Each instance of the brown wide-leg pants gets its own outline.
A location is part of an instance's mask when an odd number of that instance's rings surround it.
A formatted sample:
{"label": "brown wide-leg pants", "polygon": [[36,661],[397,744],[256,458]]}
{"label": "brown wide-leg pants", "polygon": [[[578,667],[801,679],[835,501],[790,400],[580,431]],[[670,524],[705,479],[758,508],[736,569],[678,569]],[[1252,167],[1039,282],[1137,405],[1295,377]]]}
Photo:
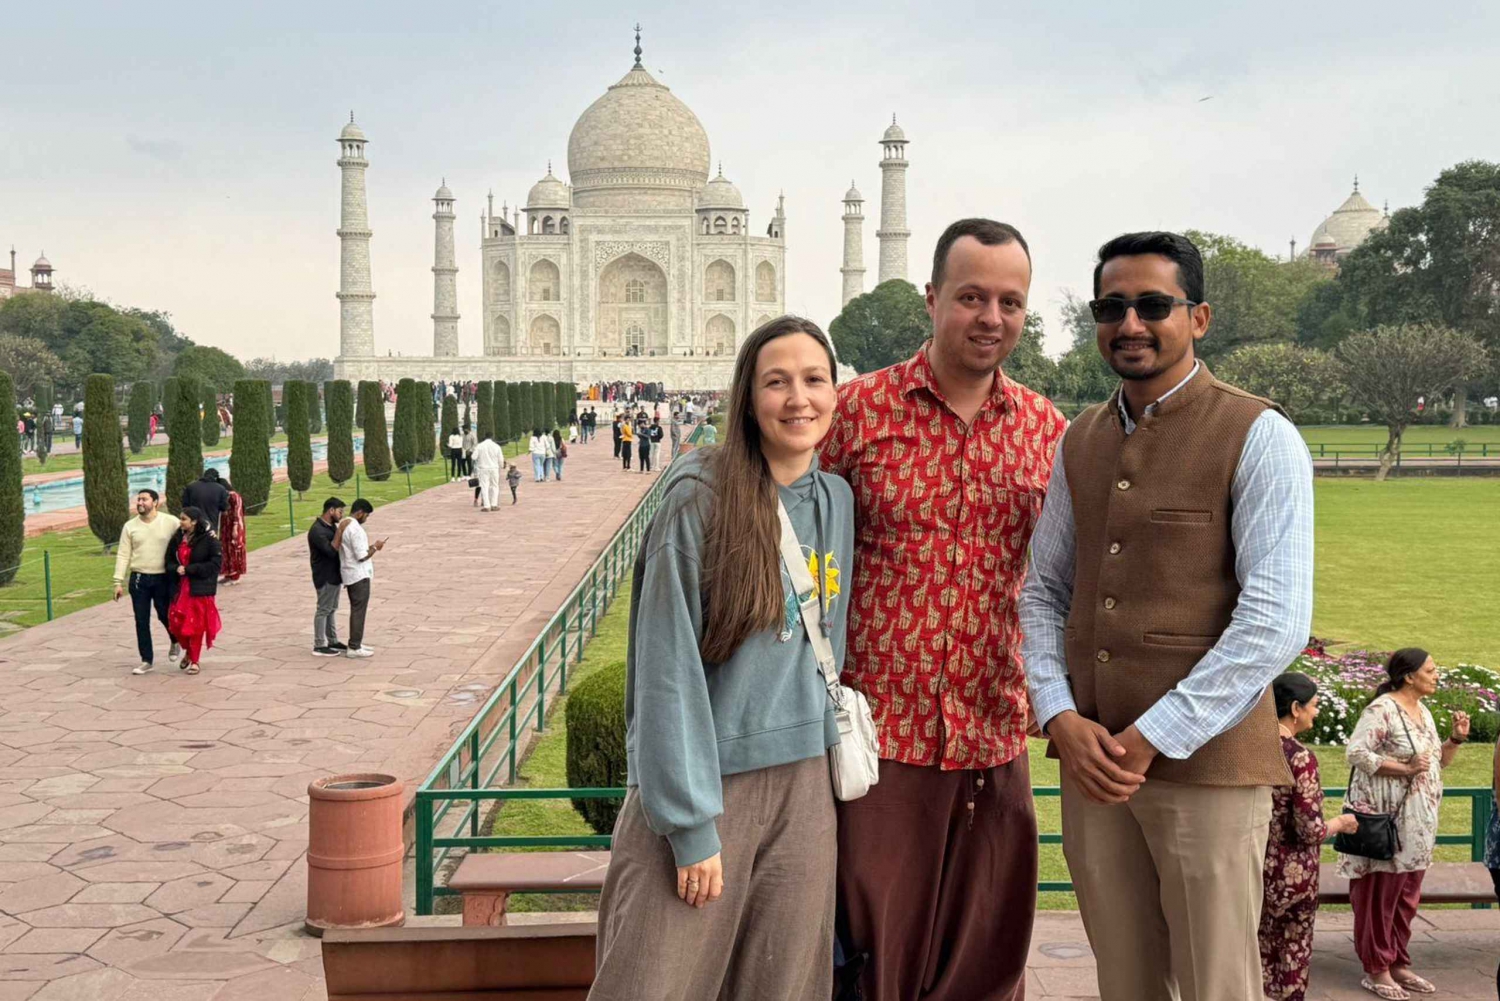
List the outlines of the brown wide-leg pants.
{"label": "brown wide-leg pants", "polygon": [[984,770],[952,771],[881,761],[879,783],[863,799],[839,804],[838,861],[841,940],[849,954],[869,954],[859,985],[866,1001],[1001,1001],[1024,998],[1025,972],[1036,902],[1037,832],[1027,757],[1023,755],[1005,765]]}
{"label": "brown wide-leg pants", "polygon": [[589,999],[599,1001],[828,1001],[832,987],[836,822],[827,759],[820,757],[722,778],[724,812],[717,820],[725,882],[722,898],[698,910],[676,896],[676,865],[668,841],[648,828],[636,788],[630,789],[615,828],[610,866],[600,901],[596,977]]}

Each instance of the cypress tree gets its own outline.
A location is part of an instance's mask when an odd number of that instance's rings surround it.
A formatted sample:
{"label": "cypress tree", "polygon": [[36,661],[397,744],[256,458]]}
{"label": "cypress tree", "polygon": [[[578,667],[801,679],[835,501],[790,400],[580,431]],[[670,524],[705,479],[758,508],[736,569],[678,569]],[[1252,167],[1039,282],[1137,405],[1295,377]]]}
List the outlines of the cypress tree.
{"label": "cypress tree", "polygon": [[365,474],[369,479],[379,482],[389,479],[392,467],[390,443],[387,437],[384,402],[378,382],[361,381],[360,386],[360,403],[366,418],[364,429],[364,446],[363,450]]}
{"label": "cypress tree", "polygon": [[210,382],[204,382],[202,386],[201,440],[204,447],[216,447],[220,439],[220,425],[218,411],[218,394],[216,385]]}
{"label": "cypress tree", "polygon": [[459,427],[457,400],[450,394],[444,397],[442,404],[442,410],[440,424],[440,433],[446,442],[447,436]]}
{"label": "cypress tree", "polygon": [[[8,418],[0,421],[0,586],[11,583],[18,571],[24,546],[24,508],[20,443],[15,421],[9,418],[15,414],[15,393],[10,376],[0,369],[0,414]],[[38,392],[37,401],[39,408],[41,400]],[[50,409],[42,415],[50,416]],[[40,416],[38,426],[40,435]]]}
{"label": "cypress tree", "polygon": [[482,381],[477,384],[476,393],[477,403],[476,436],[481,441],[488,435],[493,435],[494,431],[492,384],[487,381]]}
{"label": "cypress tree", "polygon": [[520,384],[519,399],[523,436],[530,435],[535,427],[536,417],[533,411],[534,396],[532,383],[528,381]]}
{"label": "cypress tree", "polygon": [[270,383],[265,380],[236,380],[234,389],[235,425],[230,462],[230,478],[235,490],[242,496],[246,516],[260,514],[268,502],[272,475],[269,449],[270,429],[274,414],[270,396]]}
{"label": "cypress tree", "polygon": [[341,485],[354,477],[354,458],[352,428],[354,404],[351,384],[346,380],[335,380],[324,383],[324,395],[327,411],[327,473],[334,483]]}
{"label": "cypress tree", "polygon": [[171,436],[174,432],[174,426],[175,414],[173,401],[176,397],[176,388],[181,378],[174,375],[166,378],[162,383],[158,399],[162,406],[162,413],[160,419],[160,426]]}
{"label": "cypress tree", "polygon": [[53,387],[50,381],[42,380],[35,387],[34,394],[38,409],[38,431],[35,443],[35,453],[40,465],[44,467],[52,444],[52,437],[56,430],[54,426],[52,413],[53,399]]}
{"label": "cypress tree", "polygon": [[566,428],[576,408],[576,388],[572,383],[565,381],[558,381],[558,414],[560,427]]}
{"label": "cypress tree", "polygon": [[554,425],[556,410],[556,383],[551,381],[547,381],[540,384],[541,392],[543,429],[548,432]]}
{"label": "cypress tree", "polygon": [[503,381],[497,381],[492,384],[492,406],[494,415],[495,431],[495,440],[503,445],[514,439],[508,395],[507,384]]}
{"label": "cypress tree", "polygon": [[417,384],[422,397],[422,405],[418,408],[420,415],[418,460],[423,463],[431,463],[435,457],[435,425],[439,420],[438,402],[433,399],[434,387],[431,382],[423,381]]}
{"label": "cypress tree", "polygon": [[[185,433],[169,435],[169,455],[164,498],[171,513],[180,513],[182,491],[202,474],[203,466],[201,443],[198,435]],[[180,376],[170,388],[171,394],[164,402],[164,410],[167,414],[170,426],[178,428],[191,428],[197,425],[200,389],[197,380]]]}
{"label": "cypress tree", "polygon": [[320,404],[318,383],[309,379],[306,383],[308,396],[307,402],[308,406],[308,426],[310,435],[317,435],[323,432],[322,408]]}
{"label": "cypress tree", "polygon": [[283,389],[283,398],[287,439],[287,466],[289,485],[301,496],[310,488],[313,472],[313,465],[307,415],[310,383],[295,380],[286,382]]}
{"label": "cypress tree", "polygon": [[355,427],[362,429],[365,427],[364,407],[365,393],[364,388],[366,381],[360,380],[355,388],[355,410],[354,415]]}
{"label": "cypress tree", "polygon": [[131,454],[140,454],[148,442],[154,388],[149,381],[141,380],[132,384],[131,391],[128,402],[127,427],[127,435]]}
{"label": "cypress tree", "polygon": [[416,464],[418,444],[416,438],[415,417],[414,408],[417,402],[415,385],[411,379],[403,379],[398,382],[396,390],[397,397],[392,438],[393,461],[397,469],[406,471]]}
{"label": "cypress tree", "polygon": [[90,530],[107,547],[117,543],[121,530],[130,516],[128,498],[129,487],[112,376],[94,373],[86,380],[84,424],[82,444],[85,500]]}
{"label": "cypress tree", "polygon": [[507,394],[511,429],[515,438],[524,439],[529,435],[530,429],[526,421],[525,407],[524,402],[525,396],[523,383],[508,383],[507,388]]}
{"label": "cypress tree", "polygon": [[540,428],[544,433],[551,428],[549,411],[547,405],[544,384],[540,383],[530,383],[531,394],[530,407],[531,427]]}

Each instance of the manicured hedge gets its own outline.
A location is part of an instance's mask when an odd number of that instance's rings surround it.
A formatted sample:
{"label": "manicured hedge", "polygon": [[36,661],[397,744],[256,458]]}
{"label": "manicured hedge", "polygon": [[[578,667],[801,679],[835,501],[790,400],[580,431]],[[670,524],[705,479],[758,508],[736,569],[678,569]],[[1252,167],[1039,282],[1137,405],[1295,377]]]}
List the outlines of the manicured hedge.
{"label": "manicured hedge", "polygon": [[495,430],[494,437],[496,441],[503,444],[507,443],[515,438],[509,401],[507,384],[503,381],[496,381],[491,384]]}
{"label": "manicured hedge", "polygon": [[310,435],[317,435],[323,433],[323,426],[322,409],[319,398],[319,387],[317,382],[309,380],[305,383],[308,387],[308,426]]}
{"label": "manicured hedge", "polygon": [[554,426],[556,410],[556,383],[548,381],[539,384],[541,391],[540,395],[541,401],[542,424],[543,430],[548,431]]}
{"label": "manicured hedge", "polygon": [[445,396],[442,402],[442,410],[440,424],[440,433],[443,438],[445,449],[447,436],[459,427],[457,400],[451,394]]}
{"label": "manicured hedge", "polygon": [[[164,499],[170,512],[175,514],[180,511],[182,490],[201,476],[203,469],[202,447],[199,435],[184,430],[182,434],[170,433],[168,445],[168,463]],[[162,403],[171,428],[192,429],[197,428],[200,388],[200,384],[191,377],[176,377],[167,388],[170,394]]]}
{"label": "manicured hedge", "polygon": [[388,479],[392,470],[392,458],[390,444],[387,433],[384,402],[379,383],[362,381],[360,385],[360,404],[365,417],[363,451],[365,474],[369,479],[379,482]]}
{"label": "manicured hedge", "polygon": [[34,396],[37,407],[38,430],[35,443],[35,454],[40,465],[44,466],[50,450],[53,436],[57,430],[53,423],[52,409],[53,403],[53,387],[51,381],[43,380],[38,382],[34,390]]}
{"label": "manicured hedge", "polygon": [[418,422],[420,421],[418,393],[418,385],[412,380],[408,378],[399,381],[396,388],[396,405],[392,438],[393,459],[396,468],[405,471],[415,466],[419,460]]}
{"label": "manicured hedge", "polygon": [[418,461],[424,463],[433,461],[435,454],[435,440],[434,426],[438,419],[437,405],[433,399],[434,388],[431,382],[423,381],[417,383],[422,402],[418,408],[420,420],[418,427]]}
{"label": "manicured hedge", "polygon": [[354,478],[355,465],[352,434],[353,394],[350,382],[346,380],[335,380],[324,383],[324,396],[326,403],[328,423],[327,440],[328,476],[337,484],[342,484]]}
{"label": "manicured hedge", "polygon": [[[16,413],[15,391],[9,374],[0,369],[0,415],[6,415],[8,419],[0,420],[0,586],[9,584],[18,572],[25,541],[21,451],[16,422],[8,417]],[[41,415],[48,415],[49,411],[41,411]]]}
{"label": "manicured hedge", "polygon": [[566,428],[574,411],[576,403],[576,389],[572,383],[560,380],[557,384],[557,418],[559,427]]}
{"label": "manicured hedge", "polygon": [[230,479],[235,490],[242,498],[246,515],[257,515],[265,509],[269,499],[272,475],[269,447],[270,431],[274,416],[270,385],[267,380],[236,380],[234,391],[235,418],[230,463]]}
{"label": "manicured hedge", "polygon": [[148,441],[151,411],[153,407],[154,387],[152,383],[146,380],[137,380],[132,386],[128,402],[127,425],[127,435],[131,454],[138,454],[144,450]]}
{"label": "manicured hedge", "polygon": [[313,464],[307,414],[308,410],[308,398],[313,388],[311,383],[290,379],[283,387],[283,399],[287,440],[287,468],[289,484],[300,496],[310,488],[313,472]]}
{"label": "manicured hedge", "polygon": [[117,544],[122,527],[130,518],[129,489],[119,417],[116,409],[114,383],[111,375],[93,374],[86,380],[84,422],[82,442],[85,501],[90,531],[106,546]]}
{"label": "manicured hedge", "polygon": [[527,399],[523,383],[509,383],[506,388],[508,400],[510,427],[513,439],[526,439],[530,434],[531,428],[527,421],[525,400]]}
{"label": "manicured hedge", "polygon": [[181,378],[177,376],[169,376],[162,383],[158,399],[162,407],[162,411],[159,428],[166,431],[169,435],[173,433],[174,408],[171,402],[175,397],[177,385]]}
{"label": "manicured hedge", "polygon": [[201,401],[202,407],[201,422],[201,440],[204,447],[213,447],[218,445],[220,440],[220,425],[218,411],[218,393],[215,384],[204,382],[201,388]]}
{"label": "manicured hedge", "polygon": [[492,383],[485,381],[480,381],[476,387],[477,405],[476,436],[478,440],[482,441],[488,436],[493,436],[495,429],[492,392]]}
{"label": "manicured hedge", "polygon": [[[625,786],[627,776],[625,698],[626,670],[624,660],[603,666],[575,686],[570,692],[565,709],[567,727],[566,750],[566,772],[568,784],[571,788]],[[602,799],[576,799],[571,804],[600,835],[612,833],[621,803]]]}

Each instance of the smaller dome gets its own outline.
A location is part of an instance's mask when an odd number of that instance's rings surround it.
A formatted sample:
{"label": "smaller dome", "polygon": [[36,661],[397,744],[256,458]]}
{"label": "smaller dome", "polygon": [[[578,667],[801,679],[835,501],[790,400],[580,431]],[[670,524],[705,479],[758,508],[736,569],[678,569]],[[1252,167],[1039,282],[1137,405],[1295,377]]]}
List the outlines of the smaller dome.
{"label": "smaller dome", "polygon": [[571,208],[571,192],[567,185],[554,177],[549,162],[547,175],[531,188],[527,200],[527,209],[558,208]]}
{"label": "smaller dome", "polygon": [[40,270],[53,268],[50,262],[43,253],[36,261],[33,266],[34,269]]}
{"label": "smaller dome", "polygon": [[897,142],[906,142],[907,138],[903,130],[899,127],[893,113],[891,126],[887,128],[882,139],[882,143]]}
{"label": "smaller dome", "polygon": [[699,208],[721,208],[743,210],[745,206],[742,196],[737,187],[724,177],[721,164],[719,174],[704,187],[699,196],[698,201]]}
{"label": "smaller dome", "polygon": [[453,200],[453,196],[451,190],[447,187],[444,179],[443,183],[434,195],[434,200]]}
{"label": "smaller dome", "polygon": [[844,197],[844,201],[848,202],[857,201],[863,201],[862,195],[854,185],[853,181],[851,181],[851,186]]}
{"label": "smaller dome", "polygon": [[342,128],[340,135],[340,140],[351,140],[366,141],[366,136],[354,121],[351,113],[350,122]]}

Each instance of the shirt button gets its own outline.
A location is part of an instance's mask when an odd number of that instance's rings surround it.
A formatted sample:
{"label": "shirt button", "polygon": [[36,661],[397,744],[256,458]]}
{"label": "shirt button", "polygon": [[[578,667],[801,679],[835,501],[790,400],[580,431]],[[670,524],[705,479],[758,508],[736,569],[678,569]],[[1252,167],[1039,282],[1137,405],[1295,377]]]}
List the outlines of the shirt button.
{"label": "shirt button", "polygon": [[1104,607],[1106,610],[1115,608],[1116,604],[1116,600],[1112,597],[1107,597],[1104,601]]}
{"label": "shirt button", "polygon": [[1131,483],[1128,479],[1121,479],[1117,484],[1118,489],[1122,491],[1130,489]]}
{"label": "shirt button", "polygon": [[1113,555],[1121,553],[1122,545],[1118,542],[1110,544],[1109,553]]}
{"label": "shirt button", "polygon": [[1096,656],[1098,661],[1102,663],[1108,662],[1110,658],[1110,652],[1106,649],[1100,649]]}

